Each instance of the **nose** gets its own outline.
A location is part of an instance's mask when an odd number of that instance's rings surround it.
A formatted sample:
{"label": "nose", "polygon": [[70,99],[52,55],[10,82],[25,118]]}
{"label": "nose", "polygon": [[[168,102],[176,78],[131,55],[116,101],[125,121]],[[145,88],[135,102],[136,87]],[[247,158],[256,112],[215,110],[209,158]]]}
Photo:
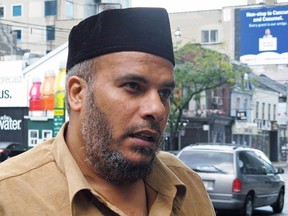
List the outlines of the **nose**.
{"label": "nose", "polygon": [[165,102],[161,100],[161,98],[158,92],[156,92],[158,91],[148,92],[145,98],[142,102],[141,107],[141,117],[144,119],[152,119],[157,122],[160,122],[165,118],[167,109],[169,109],[169,106],[165,105]]}

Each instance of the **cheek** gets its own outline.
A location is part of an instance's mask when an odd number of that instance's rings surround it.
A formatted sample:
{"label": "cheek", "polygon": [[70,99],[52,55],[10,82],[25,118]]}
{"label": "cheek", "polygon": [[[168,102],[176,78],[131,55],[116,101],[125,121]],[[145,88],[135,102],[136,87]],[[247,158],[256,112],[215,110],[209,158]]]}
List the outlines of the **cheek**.
{"label": "cheek", "polygon": [[[119,115],[121,114],[121,110],[123,110],[123,112],[126,108],[122,106],[125,106],[125,103],[119,99],[119,94],[117,97],[117,93],[114,89],[108,88],[105,89],[104,86],[103,88],[99,89],[96,90],[96,96],[97,106],[103,110],[108,117],[109,119]],[[103,89],[104,89],[106,90],[104,92]]]}
{"label": "cheek", "polygon": [[133,105],[126,102],[114,100],[113,102],[109,103],[107,103],[107,107],[105,104],[105,108],[104,111],[112,127],[114,132],[117,133],[117,131],[122,130],[131,122],[134,117],[135,113],[134,111],[133,113]]}
{"label": "cheek", "polygon": [[170,112],[169,111],[167,112],[166,113],[165,117],[161,123],[161,127],[163,130],[166,126],[167,122],[168,121]]}
{"label": "cheek", "polygon": [[112,114],[113,113],[117,121],[119,121],[118,123],[122,125],[129,125],[129,122],[133,120],[135,117],[137,113],[135,110],[136,110],[135,106],[133,106],[133,104],[126,102],[119,103],[113,108]]}

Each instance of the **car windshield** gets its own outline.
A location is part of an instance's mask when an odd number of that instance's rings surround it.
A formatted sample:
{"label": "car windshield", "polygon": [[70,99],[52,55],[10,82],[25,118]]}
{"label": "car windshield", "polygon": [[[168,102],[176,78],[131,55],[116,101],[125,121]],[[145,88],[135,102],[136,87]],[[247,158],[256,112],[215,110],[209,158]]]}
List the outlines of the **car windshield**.
{"label": "car windshield", "polygon": [[10,144],[5,142],[0,142],[0,148],[5,148]]}
{"label": "car windshield", "polygon": [[182,151],[179,155],[179,159],[183,161],[184,163],[192,169],[197,172],[212,173],[233,174],[234,173],[233,164],[233,153],[219,152],[197,151]]}

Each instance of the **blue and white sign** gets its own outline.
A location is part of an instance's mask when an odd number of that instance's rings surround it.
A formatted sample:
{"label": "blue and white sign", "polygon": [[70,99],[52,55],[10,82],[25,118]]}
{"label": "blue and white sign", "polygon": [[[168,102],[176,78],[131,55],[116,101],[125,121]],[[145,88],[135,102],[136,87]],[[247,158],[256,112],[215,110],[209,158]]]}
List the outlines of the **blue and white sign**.
{"label": "blue and white sign", "polygon": [[282,6],[268,7],[264,6],[264,7],[252,9],[241,9],[240,12],[240,61],[249,65],[272,64],[288,64],[288,6]]}

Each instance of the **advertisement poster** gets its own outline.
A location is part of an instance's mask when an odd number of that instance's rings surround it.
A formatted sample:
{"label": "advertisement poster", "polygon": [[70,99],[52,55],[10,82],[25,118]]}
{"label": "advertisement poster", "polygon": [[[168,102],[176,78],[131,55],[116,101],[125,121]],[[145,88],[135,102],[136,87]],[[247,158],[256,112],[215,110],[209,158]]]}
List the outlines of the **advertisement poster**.
{"label": "advertisement poster", "polygon": [[244,9],[240,10],[240,62],[250,65],[277,64],[288,64],[288,6],[275,6],[273,7],[264,7],[252,9]]}
{"label": "advertisement poster", "polygon": [[1,67],[0,76],[0,107],[28,107],[27,85],[27,81],[26,81],[21,73],[22,69],[22,62],[20,61],[8,61],[4,62],[0,62],[0,69]]}
{"label": "advertisement poster", "polygon": [[27,145],[27,122],[24,118],[24,116],[28,114],[28,108],[26,107],[0,107],[0,142],[7,141],[19,142],[25,145]]}

